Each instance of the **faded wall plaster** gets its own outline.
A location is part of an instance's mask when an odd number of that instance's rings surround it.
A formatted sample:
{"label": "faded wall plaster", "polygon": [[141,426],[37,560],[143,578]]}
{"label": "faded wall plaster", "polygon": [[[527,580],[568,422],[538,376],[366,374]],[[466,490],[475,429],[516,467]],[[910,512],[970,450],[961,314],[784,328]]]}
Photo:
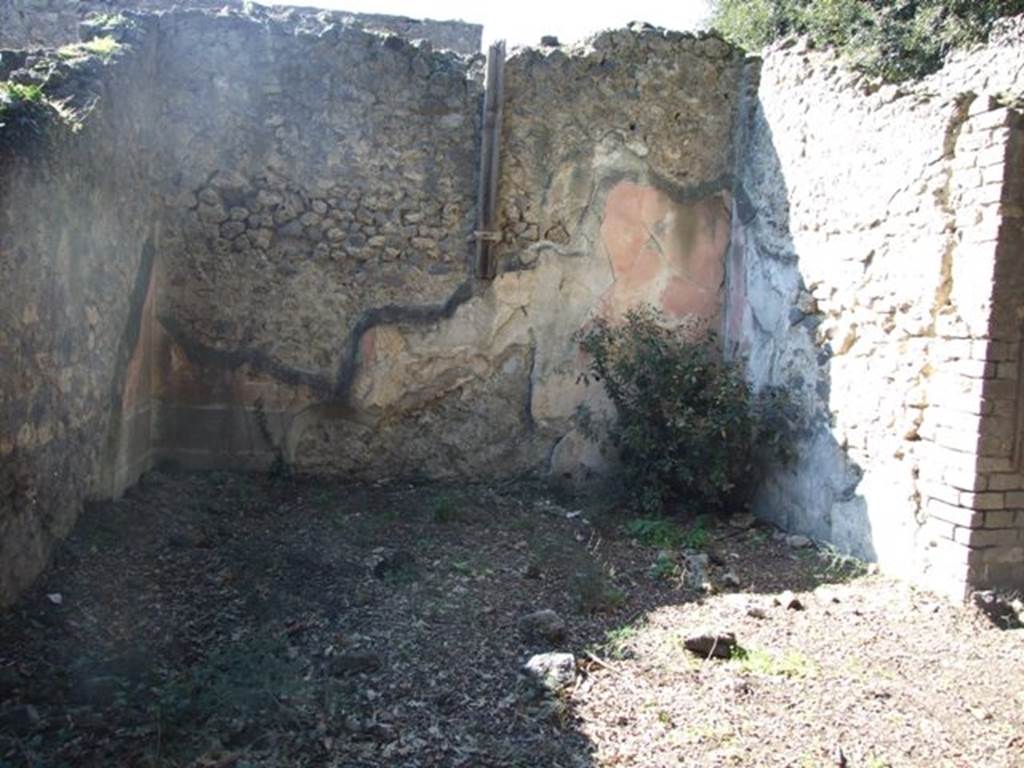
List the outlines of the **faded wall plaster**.
{"label": "faded wall plaster", "polygon": [[[0,138],[0,284],[4,291],[0,321],[0,604],[8,601],[30,583],[45,562],[54,543],[70,530],[85,499],[119,493],[150,465],[148,343],[151,337],[150,307],[151,269],[160,246],[159,199],[151,185],[153,166],[148,147],[153,137],[153,48],[141,40],[132,60],[120,60],[99,71],[98,62],[61,63],[52,85],[51,96],[84,118],[77,131],[55,118],[48,106],[35,108],[38,130],[21,122],[22,113],[7,114]],[[17,66],[18,57],[4,53],[0,65]]]}

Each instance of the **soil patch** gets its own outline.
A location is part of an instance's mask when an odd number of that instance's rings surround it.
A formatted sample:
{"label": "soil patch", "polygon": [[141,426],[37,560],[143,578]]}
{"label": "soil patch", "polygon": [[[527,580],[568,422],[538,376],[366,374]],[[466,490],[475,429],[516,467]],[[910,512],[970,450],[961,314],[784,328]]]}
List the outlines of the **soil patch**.
{"label": "soil patch", "polygon": [[[274,479],[259,475],[154,473],[123,499],[89,509],[36,588],[0,618],[0,766],[534,766],[1024,766],[1024,630],[1002,631],[972,608],[956,606],[762,527],[708,521],[641,524],[604,504],[557,497],[531,484],[351,486],[321,479]],[[559,689],[548,693],[524,677],[522,667],[534,654],[574,653],[576,671],[559,666]],[[714,641],[730,633],[736,642],[724,659]],[[705,657],[686,649],[690,646],[714,649]]]}

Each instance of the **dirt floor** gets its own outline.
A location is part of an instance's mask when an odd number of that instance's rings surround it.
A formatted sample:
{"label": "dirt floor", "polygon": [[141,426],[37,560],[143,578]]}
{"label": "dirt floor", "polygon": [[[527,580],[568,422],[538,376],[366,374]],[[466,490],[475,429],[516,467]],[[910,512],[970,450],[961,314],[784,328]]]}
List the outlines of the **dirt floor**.
{"label": "dirt floor", "polygon": [[[123,500],[90,509],[36,588],[0,618],[0,766],[346,766],[864,766],[1024,766],[1024,630],[1001,630],[979,613],[873,574],[856,562],[805,546],[745,521],[670,524],[636,520],[599,504],[554,496],[535,486],[358,486],[241,475],[152,473]],[[557,693],[546,693],[520,672],[529,656],[551,650],[575,654],[575,672]],[[698,657],[684,648],[685,638],[705,628],[736,633],[731,659]],[[542,608],[556,611],[566,627],[546,625],[531,635],[521,618]]]}

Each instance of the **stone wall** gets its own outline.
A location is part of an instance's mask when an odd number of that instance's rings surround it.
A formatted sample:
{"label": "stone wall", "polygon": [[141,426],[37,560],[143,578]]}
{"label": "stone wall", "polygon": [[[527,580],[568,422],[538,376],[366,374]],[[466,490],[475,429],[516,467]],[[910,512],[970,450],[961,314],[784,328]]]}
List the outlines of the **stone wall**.
{"label": "stone wall", "polygon": [[[1010,382],[990,377],[1016,375],[1017,329],[1008,319],[1016,310],[1011,289],[1000,283],[1003,319],[991,315],[994,248],[992,230],[1008,133],[1006,114],[989,111],[994,93],[1020,91],[1020,47],[979,50],[950,63],[942,72],[914,86],[878,88],[844,69],[827,54],[799,50],[773,53],[751,75],[761,83],[744,122],[744,154],[739,164],[738,223],[731,252],[727,331],[758,384],[780,384],[797,393],[804,407],[798,462],[774,472],[760,497],[759,512],[787,529],[805,533],[950,593],[963,594],[966,584],[1008,583],[965,565],[1004,556],[973,551],[975,546],[1008,544],[1005,557],[1020,558],[1010,497],[984,497],[988,470],[1010,471],[1007,457],[1017,411]],[[970,538],[948,524],[988,525],[968,510],[999,502],[999,513],[988,520],[1006,529]],[[977,418],[999,394],[1001,422]],[[1018,564],[1002,574],[1018,583],[1024,573]],[[1005,331],[994,338],[988,330],[990,319]],[[995,483],[1016,487],[1008,475]]]}
{"label": "stone wall", "polygon": [[[353,478],[513,476],[550,471],[581,477],[605,459],[573,430],[576,405],[601,394],[576,384],[582,365],[573,335],[597,314],[616,315],[640,300],[657,304],[679,325],[696,328],[719,322],[730,223],[733,132],[744,58],[717,38],[687,36],[647,27],[605,33],[579,46],[520,51],[507,62],[505,161],[501,178],[501,273],[494,281],[476,282],[470,261],[478,183],[482,62],[346,24],[311,28],[278,15],[184,10],[85,28],[85,35],[113,35],[123,44],[108,67],[87,58],[95,84],[45,77],[38,52],[4,57],[25,67],[13,76],[42,82],[48,110],[88,103],[66,149],[41,145],[30,163],[21,145],[11,167],[6,249],[21,255],[12,283],[51,302],[18,308],[2,339],[21,356],[3,378],[4,404],[11,403],[1,445],[36,475],[11,474],[4,547],[24,550],[16,577],[0,583],[1,599],[9,599],[44,562],[46,546],[24,546],[43,528],[48,542],[67,530],[83,497],[116,492],[155,460],[197,466],[266,467],[278,459],[301,471],[339,472]],[[53,441],[45,454],[27,453],[51,434],[39,401],[56,401],[83,421],[77,443]],[[38,215],[49,195],[73,216],[54,227]],[[21,391],[22,382],[65,381],[64,400],[52,392]],[[63,480],[39,491],[58,460]],[[32,339],[57,350],[37,354]],[[64,294],[85,285],[81,298]]]}
{"label": "stone wall", "polygon": [[[114,14],[124,10],[161,11],[176,8],[193,8],[217,11],[226,7],[238,11],[244,8],[243,0],[0,0],[0,48],[55,47],[79,40],[78,25],[82,20],[96,16]],[[258,16],[272,16],[282,22],[316,33],[329,24],[340,24],[400,35],[410,40],[421,39],[428,41],[435,47],[469,55],[480,52],[483,26],[459,21],[444,21],[413,19],[397,16],[326,11],[316,8],[276,5],[257,5],[251,6],[251,12]]]}
{"label": "stone wall", "polygon": [[519,50],[506,62],[495,280],[477,280],[471,263],[479,179],[483,60],[305,13],[182,10],[83,26],[83,34],[120,41],[107,64],[84,48],[0,53],[0,80],[43,84],[43,102],[5,108],[0,131],[0,277],[12,297],[0,321],[0,601],[7,601],[33,577],[86,498],[117,493],[158,460],[199,467],[267,468],[277,460],[295,469],[365,479],[550,475],[584,481],[613,462],[574,428],[578,404],[607,408],[599,387],[583,387],[576,335],[596,316],[615,318],[639,303],[655,304],[684,334],[722,327],[729,353],[743,358],[755,386],[783,385],[799,404],[797,460],[773,469],[757,500],[759,515],[953,595],[979,586],[1024,586],[1024,409],[1021,405],[1022,227],[1020,80],[1024,48],[1014,43],[970,51],[921,84],[880,88],[841,68],[830,55],[797,48],[752,61],[714,36],[690,36],[636,24],[571,46]]}
{"label": "stone wall", "polygon": [[[581,367],[573,335],[596,312],[620,312],[633,301],[661,303],[680,322],[700,316],[713,322],[721,302],[722,266],[729,231],[728,180],[732,146],[730,137],[742,64],[741,55],[715,38],[702,39],[639,28],[600,35],[583,47],[519,52],[508,61],[501,189],[503,270],[493,283],[469,283],[468,252],[471,219],[462,220],[452,235],[415,213],[416,233],[397,265],[421,287],[417,301],[365,291],[359,299],[374,302],[355,323],[331,397],[268,372],[280,408],[271,420],[272,441],[294,467],[366,477],[496,477],[551,470],[572,474],[601,461],[573,430],[575,408],[588,394],[576,382]],[[404,262],[423,256],[432,236],[446,257],[431,274],[413,274]],[[298,346],[306,353],[337,354],[339,335],[311,344],[307,334]],[[334,311],[311,306],[310,316],[337,331]],[[443,302],[424,304],[433,283],[452,289]],[[475,179],[462,172],[452,191],[476,190]],[[608,93],[633,93],[632,99],[612,108]],[[675,104],[680,89],[697,95],[689,105]],[[663,152],[652,149],[672,143],[692,149]],[[384,202],[383,209],[404,216],[394,202]],[[586,79],[591,90],[570,87]],[[463,271],[445,271],[443,264],[458,265]],[[467,283],[443,283],[458,276]]]}
{"label": "stone wall", "polygon": [[161,17],[161,81],[166,90],[161,168],[175,170],[166,180],[168,237],[161,255],[157,312],[161,333],[157,448],[161,456],[188,464],[237,463],[241,454],[262,466],[280,453],[294,459],[292,420],[298,413],[317,404],[346,405],[362,336],[371,327],[390,318],[431,319],[467,293],[469,242],[473,224],[480,95],[476,62],[350,26],[296,35],[274,23],[245,16],[182,12]]}
{"label": "stone wall", "polygon": [[102,65],[95,57],[49,61],[2,53],[0,80],[28,78],[52,67],[47,104],[3,108],[0,133],[0,283],[4,291],[0,330],[0,604],[8,600],[35,577],[56,540],[69,531],[85,498],[115,494],[135,480],[150,463],[149,315],[147,301],[155,255],[161,245],[157,196],[150,191],[151,160],[146,148],[152,138],[153,49],[141,41],[134,57]]}

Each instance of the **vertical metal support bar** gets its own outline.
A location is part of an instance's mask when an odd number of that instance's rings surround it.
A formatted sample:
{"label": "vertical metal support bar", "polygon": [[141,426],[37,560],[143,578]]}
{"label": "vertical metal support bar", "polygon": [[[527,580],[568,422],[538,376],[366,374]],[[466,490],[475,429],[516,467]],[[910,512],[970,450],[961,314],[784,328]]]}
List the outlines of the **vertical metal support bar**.
{"label": "vertical metal support bar", "polygon": [[503,96],[505,53],[505,41],[498,41],[489,47],[486,83],[477,220],[475,236],[476,243],[475,266],[477,278],[491,280],[496,276],[497,264],[494,253],[494,245],[500,237],[497,227],[497,204],[500,167],[500,142],[504,100]]}

